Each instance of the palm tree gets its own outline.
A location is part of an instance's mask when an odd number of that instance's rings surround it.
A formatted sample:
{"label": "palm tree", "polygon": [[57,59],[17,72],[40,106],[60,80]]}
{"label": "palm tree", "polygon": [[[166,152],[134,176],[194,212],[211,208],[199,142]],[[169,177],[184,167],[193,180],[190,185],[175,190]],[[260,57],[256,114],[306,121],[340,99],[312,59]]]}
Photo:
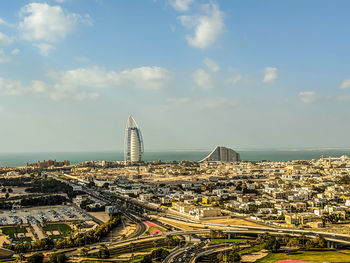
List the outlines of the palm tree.
{"label": "palm tree", "polygon": [[19,258],[20,262],[24,261],[26,258],[21,252],[19,255]]}
{"label": "palm tree", "polygon": [[167,237],[166,235],[167,245],[168,243],[168,248],[170,248],[170,245],[172,241],[172,237],[168,235]]}

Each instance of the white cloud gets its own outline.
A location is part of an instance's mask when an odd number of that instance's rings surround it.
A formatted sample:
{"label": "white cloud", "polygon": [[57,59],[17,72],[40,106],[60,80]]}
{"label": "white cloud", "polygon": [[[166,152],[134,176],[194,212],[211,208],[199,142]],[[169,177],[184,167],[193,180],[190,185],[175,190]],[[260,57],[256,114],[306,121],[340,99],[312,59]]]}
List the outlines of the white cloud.
{"label": "white cloud", "polygon": [[55,49],[55,47],[49,44],[45,43],[41,43],[39,44],[35,44],[35,46],[39,48],[40,52],[40,54],[44,56],[48,56],[50,52],[50,51]]}
{"label": "white cloud", "polygon": [[264,71],[264,77],[263,82],[266,83],[272,83],[276,80],[278,76],[277,72],[277,68],[271,67],[266,67]]}
{"label": "white cloud", "polygon": [[84,24],[91,25],[92,21],[89,15],[82,16],[74,13],[66,14],[60,6],[51,6],[46,3],[30,3],[23,7],[20,13],[23,18],[19,25],[22,35],[26,40],[33,41],[37,41],[56,42],[63,39],[70,33],[75,30],[77,25],[82,23]]}
{"label": "white cloud", "polygon": [[169,3],[172,7],[178,11],[183,11],[181,12],[187,11],[189,10],[189,6],[195,1],[193,0],[170,0]]}
{"label": "white cloud", "polygon": [[13,25],[5,21],[4,19],[0,18],[0,25],[3,25],[9,27],[13,27]]}
{"label": "white cloud", "polygon": [[303,91],[305,92],[300,92],[299,95],[300,100],[304,103],[311,103],[315,102],[318,98],[317,94],[315,93],[317,92],[311,91]]}
{"label": "white cloud", "polygon": [[0,46],[3,46],[12,44],[13,40],[9,37],[3,33],[1,31],[0,33]]}
{"label": "white cloud", "polygon": [[64,99],[68,98],[78,100],[88,99],[86,98],[93,99],[99,96],[98,94],[93,92],[89,92],[82,90],[77,89],[74,87],[62,87],[57,84],[52,84],[40,81],[32,81],[30,85],[25,85],[21,82],[9,79],[5,79],[0,77],[0,94],[2,95],[17,96],[31,94],[35,94],[44,96],[54,100]]}
{"label": "white cloud", "polygon": [[225,82],[228,84],[232,84],[230,85],[235,84],[238,82],[242,79],[242,75],[238,74],[238,75],[232,77],[225,80]]}
{"label": "white cloud", "polygon": [[20,49],[16,48],[17,49],[13,49],[11,52],[12,55],[16,55],[20,53]]}
{"label": "white cloud", "polygon": [[106,71],[105,69],[97,67],[91,68],[83,68],[62,72],[53,72],[49,75],[54,79],[58,81],[63,85],[68,86],[98,88],[123,87],[129,88],[148,89],[160,89],[165,87],[171,77],[169,72],[165,69],[160,67],[142,67],[125,70],[120,72],[112,71]]}
{"label": "white cloud", "polygon": [[179,16],[178,18],[182,24],[184,26],[188,28],[194,28],[194,35],[187,35],[186,38],[189,44],[194,47],[202,49],[205,49],[215,43],[218,38],[222,33],[224,29],[223,14],[220,9],[218,5],[214,3],[209,4],[201,5],[204,14],[199,15],[185,16]]}
{"label": "white cloud", "polygon": [[211,74],[202,69],[197,69],[192,75],[192,77],[197,86],[204,89],[210,89],[215,87],[215,83],[214,79],[211,75]]}
{"label": "white cloud", "polygon": [[10,57],[5,54],[4,50],[0,49],[0,63],[5,63],[10,61],[11,60]]}
{"label": "white cloud", "polygon": [[126,70],[120,72],[110,71],[97,67],[92,68],[80,68],[72,70],[59,72],[49,72],[48,76],[50,80],[46,82],[36,80],[32,81],[30,85],[25,85],[17,81],[0,78],[0,94],[5,95],[12,95],[35,94],[47,97],[56,100],[64,99],[68,98],[77,100],[92,99],[99,97],[99,93],[95,91],[104,88],[128,88],[151,89],[163,89],[171,78],[170,74],[166,69],[159,67],[143,67]]}
{"label": "white cloud", "polygon": [[210,71],[215,72],[216,72],[220,70],[220,68],[216,62],[208,58],[205,58],[204,61],[203,61],[206,66]]}
{"label": "white cloud", "polygon": [[347,79],[343,81],[340,86],[340,89],[349,89],[350,87],[350,79]]}
{"label": "white cloud", "polygon": [[5,79],[0,77],[0,94],[3,95],[13,95],[11,96],[19,95],[23,94],[23,93],[25,89],[21,83],[17,81]]}

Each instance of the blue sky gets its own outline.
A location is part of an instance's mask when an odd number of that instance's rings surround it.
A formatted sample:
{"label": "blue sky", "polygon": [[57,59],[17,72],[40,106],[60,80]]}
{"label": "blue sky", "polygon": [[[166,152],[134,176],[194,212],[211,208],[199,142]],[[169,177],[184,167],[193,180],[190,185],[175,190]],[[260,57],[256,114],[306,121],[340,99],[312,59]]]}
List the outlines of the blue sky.
{"label": "blue sky", "polygon": [[13,0],[2,1],[0,11],[0,152],[77,151],[122,150],[124,129],[128,114],[132,113],[143,133],[146,150],[210,149],[217,145],[225,145],[236,149],[326,147],[350,147],[349,134],[350,92],[349,1],[301,0],[253,0],[217,1],[195,0],[131,0],[125,1],[103,0],[59,0],[37,1]]}

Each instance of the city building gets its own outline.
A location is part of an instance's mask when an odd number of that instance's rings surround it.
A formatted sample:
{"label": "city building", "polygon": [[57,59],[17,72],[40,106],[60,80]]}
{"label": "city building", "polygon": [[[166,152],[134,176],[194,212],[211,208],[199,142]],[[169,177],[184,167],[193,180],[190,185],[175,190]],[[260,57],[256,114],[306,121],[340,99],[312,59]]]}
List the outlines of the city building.
{"label": "city building", "polygon": [[240,161],[240,154],[231,149],[223,146],[217,146],[209,155],[202,160],[200,161],[202,162],[206,161],[211,162],[233,162]]}
{"label": "city building", "polygon": [[142,160],[142,156],[144,151],[144,148],[142,136],[141,132],[136,122],[133,117],[129,115],[126,126],[125,130],[124,145],[124,161],[135,162],[139,162]]}

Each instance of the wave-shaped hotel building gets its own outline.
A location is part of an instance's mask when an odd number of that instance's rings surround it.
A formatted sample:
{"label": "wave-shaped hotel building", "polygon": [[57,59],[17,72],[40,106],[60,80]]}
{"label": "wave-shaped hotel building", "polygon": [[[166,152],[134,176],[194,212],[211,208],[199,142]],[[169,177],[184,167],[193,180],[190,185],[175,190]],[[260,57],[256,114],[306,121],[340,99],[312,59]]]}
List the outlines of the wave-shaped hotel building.
{"label": "wave-shaped hotel building", "polygon": [[144,151],[143,139],[142,136],[141,131],[133,117],[129,115],[126,126],[125,130],[124,143],[124,161],[127,162],[141,162]]}

